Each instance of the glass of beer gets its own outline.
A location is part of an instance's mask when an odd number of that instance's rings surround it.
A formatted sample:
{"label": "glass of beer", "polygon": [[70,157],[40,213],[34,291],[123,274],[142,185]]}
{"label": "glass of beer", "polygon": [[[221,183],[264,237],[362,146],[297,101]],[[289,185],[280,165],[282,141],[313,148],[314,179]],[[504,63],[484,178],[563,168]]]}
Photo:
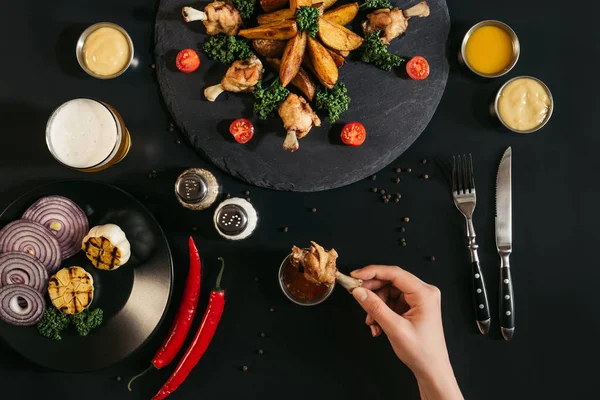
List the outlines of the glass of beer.
{"label": "glass of beer", "polygon": [[130,135],[120,114],[111,106],[98,100],[87,98],[79,98],[68,101],[56,109],[48,120],[46,130],[46,140],[48,148],[55,159],[65,166],[84,172],[94,172],[106,169],[122,160],[127,154],[131,145]]}

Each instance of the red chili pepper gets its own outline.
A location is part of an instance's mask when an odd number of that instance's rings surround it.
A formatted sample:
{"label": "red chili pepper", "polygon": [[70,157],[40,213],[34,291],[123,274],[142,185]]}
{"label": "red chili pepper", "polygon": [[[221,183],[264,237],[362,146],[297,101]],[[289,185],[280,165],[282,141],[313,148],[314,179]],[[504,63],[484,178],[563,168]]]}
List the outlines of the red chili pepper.
{"label": "red chili pepper", "polygon": [[201,272],[201,263],[199,253],[192,237],[190,237],[188,242],[189,248],[190,264],[186,284],[180,305],[175,319],[167,337],[155,355],[149,368],[134,377],[129,381],[128,386],[129,391],[131,391],[131,383],[139,377],[154,369],[160,369],[166,366],[172,362],[183,345],[195,316],[200,292]]}
{"label": "red chili pepper", "polygon": [[160,400],[164,399],[176,390],[185,380],[189,374],[199,361],[207,349],[214,335],[222,315],[225,303],[225,291],[221,289],[220,284],[224,269],[224,261],[220,256],[219,259],[222,264],[221,269],[218,275],[215,288],[211,291],[208,305],[199,328],[192,342],[171,376],[159,391],[151,400]]}

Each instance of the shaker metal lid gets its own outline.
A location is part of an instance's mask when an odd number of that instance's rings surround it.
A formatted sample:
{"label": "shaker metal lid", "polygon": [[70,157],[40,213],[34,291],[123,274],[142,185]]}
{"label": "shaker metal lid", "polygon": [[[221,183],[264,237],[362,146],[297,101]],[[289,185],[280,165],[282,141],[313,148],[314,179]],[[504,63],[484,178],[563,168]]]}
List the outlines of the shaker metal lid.
{"label": "shaker metal lid", "polygon": [[258,215],[251,203],[244,199],[240,198],[232,198],[222,202],[215,211],[213,219],[215,227],[219,234],[227,239],[234,240],[239,240],[244,239],[250,236],[256,228],[258,221]]}
{"label": "shaker metal lid", "polygon": [[218,209],[216,219],[219,230],[227,235],[237,235],[244,231],[247,226],[248,220],[248,216],[245,210],[238,204],[228,204]]}
{"label": "shaker metal lid", "polygon": [[208,190],[207,185],[203,178],[198,174],[189,172],[181,176],[180,176],[176,183],[176,193],[184,202],[191,203],[198,203],[206,197]]}
{"label": "shaker metal lid", "polygon": [[197,168],[193,168],[184,171],[177,179],[175,183],[175,191],[178,201],[185,207],[194,210],[203,210],[211,206],[217,199],[220,189],[219,185],[215,177],[211,172],[204,169]]}

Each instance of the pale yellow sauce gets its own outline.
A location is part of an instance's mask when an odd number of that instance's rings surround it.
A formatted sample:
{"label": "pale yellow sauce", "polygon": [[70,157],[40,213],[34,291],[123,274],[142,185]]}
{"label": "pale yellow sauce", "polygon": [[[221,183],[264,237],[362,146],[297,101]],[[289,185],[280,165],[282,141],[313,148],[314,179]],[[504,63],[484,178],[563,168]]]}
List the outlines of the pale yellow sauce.
{"label": "pale yellow sauce", "polygon": [[499,116],[504,123],[511,128],[518,131],[529,131],[541,125],[545,120],[552,106],[549,94],[545,88],[538,81],[528,78],[520,78],[508,84],[500,93],[498,104],[498,110]]}
{"label": "pale yellow sauce", "polygon": [[87,37],[83,46],[83,53],[86,66],[94,73],[105,76],[113,75],[120,72],[127,67],[130,57],[130,48],[129,43],[125,35],[118,30],[110,27],[103,27],[94,31]]}

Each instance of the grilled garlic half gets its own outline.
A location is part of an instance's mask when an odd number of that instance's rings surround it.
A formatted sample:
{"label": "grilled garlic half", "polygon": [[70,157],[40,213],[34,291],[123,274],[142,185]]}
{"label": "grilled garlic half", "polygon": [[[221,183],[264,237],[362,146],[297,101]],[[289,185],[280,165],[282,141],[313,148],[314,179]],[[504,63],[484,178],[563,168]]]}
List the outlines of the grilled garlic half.
{"label": "grilled garlic half", "polygon": [[82,249],[86,254],[87,257],[97,269],[112,271],[123,265],[129,260],[131,253],[130,244],[121,228],[117,225],[113,224],[105,224],[107,225],[96,226],[92,228],[82,241]]}

